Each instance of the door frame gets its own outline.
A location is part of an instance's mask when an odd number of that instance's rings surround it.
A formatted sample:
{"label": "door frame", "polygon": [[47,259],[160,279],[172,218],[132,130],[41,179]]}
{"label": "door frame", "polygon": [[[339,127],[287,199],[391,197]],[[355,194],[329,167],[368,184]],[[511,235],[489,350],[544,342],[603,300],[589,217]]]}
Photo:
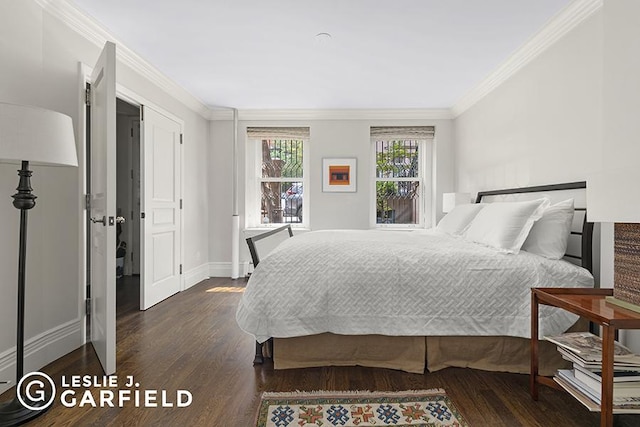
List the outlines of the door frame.
{"label": "door frame", "polygon": [[[140,161],[141,143],[141,127],[140,117],[133,118],[133,116],[128,119],[128,124],[134,134],[137,123],[137,140],[135,135],[130,135],[128,155],[128,168],[133,171],[129,187],[130,195],[129,202],[131,209],[131,221],[135,220],[133,215],[137,214],[137,218],[138,228],[141,224],[140,217],[140,209],[136,207],[136,197],[135,184],[140,181],[140,164],[137,165],[137,171],[134,170],[136,167],[134,160],[135,147],[138,147],[138,158]],[[137,265],[138,269],[138,274],[140,274],[140,241],[141,234],[140,229],[137,237],[133,226],[127,227],[127,233],[126,237],[128,256],[125,260],[125,272],[129,272],[131,275],[135,274],[134,266]],[[135,238],[138,239],[138,246],[135,245]],[[136,262],[134,265],[134,254],[136,254]],[[137,248],[137,252],[133,251]],[[137,190],[140,194],[140,189]],[[136,182],[136,176],[138,179]]]}
{"label": "door frame", "polygon": [[[78,141],[77,147],[78,151],[78,178],[80,195],[78,207],[79,213],[79,247],[84,249],[81,252],[78,275],[78,295],[80,295],[78,310],[83,320],[81,324],[81,332],[83,339],[83,344],[88,342],[87,337],[87,319],[86,304],[87,294],[86,290],[87,278],[88,254],[87,239],[88,235],[87,222],[87,214],[85,198],[87,191],[87,151],[86,147],[87,141],[86,133],[87,129],[86,100],[86,85],[91,83],[91,74],[94,68],[79,61],[78,66],[78,119],[76,123],[76,133]],[[138,107],[147,106],[165,115],[180,124],[181,134],[185,135],[185,123],[183,119],[169,112],[126,87],[116,81],[116,97]],[[180,261],[184,266],[184,215],[181,215],[180,223],[181,235],[179,242]],[[182,143],[180,161],[180,195],[184,196],[184,145]],[[180,292],[185,290],[184,273],[180,277]],[[140,144],[141,149],[143,142],[141,139]]]}

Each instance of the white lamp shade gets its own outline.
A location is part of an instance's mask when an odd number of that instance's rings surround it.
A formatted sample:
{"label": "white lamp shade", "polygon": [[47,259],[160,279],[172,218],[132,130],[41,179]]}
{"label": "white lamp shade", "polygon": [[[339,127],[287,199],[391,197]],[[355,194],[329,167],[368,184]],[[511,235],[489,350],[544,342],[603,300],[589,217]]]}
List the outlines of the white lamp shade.
{"label": "white lamp shade", "polygon": [[453,210],[454,207],[458,205],[470,203],[470,197],[471,197],[470,193],[443,193],[443,207],[442,209],[445,214]]}
{"label": "white lamp shade", "polygon": [[35,107],[0,103],[0,162],[7,163],[18,163],[22,161],[28,161],[32,164],[47,165],[61,165],[74,166],[78,165],[72,120],[69,116],[53,111]]}
{"label": "white lamp shade", "polygon": [[640,223],[640,168],[625,168],[611,169],[593,174],[587,180],[587,220],[593,222]]}

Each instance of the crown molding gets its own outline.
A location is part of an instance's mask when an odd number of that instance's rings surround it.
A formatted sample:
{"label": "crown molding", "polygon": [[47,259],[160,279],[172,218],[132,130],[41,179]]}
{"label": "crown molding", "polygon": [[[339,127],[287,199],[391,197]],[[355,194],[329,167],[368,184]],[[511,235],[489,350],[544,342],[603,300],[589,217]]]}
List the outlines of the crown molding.
{"label": "crown molding", "polygon": [[[238,110],[239,120],[395,120],[454,119],[470,108],[504,82],[559,39],[601,8],[604,0],[575,0],[548,21],[547,24],[478,85],[461,98],[451,109],[273,109],[254,109]],[[90,42],[100,48],[108,41],[112,41],[117,45],[116,54],[118,60],[138,73],[203,117],[210,120],[233,120],[232,109],[209,107],[200,100],[170,79],[145,60],[124,45],[92,18],[86,15],[75,6],[65,0],[34,0],[44,10],[56,17]]]}
{"label": "crown molding", "polygon": [[576,0],[552,17],[542,29],[535,34],[522,46],[477,86],[461,98],[451,109],[453,118],[457,117],[470,108],[521,69],[566,34],[600,9],[603,4],[603,0]]}
{"label": "crown molding", "polygon": [[[238,109],[238,120],[251,121],[264,121],[319,120],[444,120],[453,118],[451,111],[447,109]],[[233,120],[233,108],[212,108],[209,120]]]}
{"label": "crown molding", "polygon": [[83,37],[101,49],[107,40],[116,43],[116,59],[147,79],[192,110],[208,120],[211,113],[210,109],[201,101],[158,70],[152,65],[127,47],[92,18],[88,16],[66,0],[34,0],[42,9],[59,19]]}

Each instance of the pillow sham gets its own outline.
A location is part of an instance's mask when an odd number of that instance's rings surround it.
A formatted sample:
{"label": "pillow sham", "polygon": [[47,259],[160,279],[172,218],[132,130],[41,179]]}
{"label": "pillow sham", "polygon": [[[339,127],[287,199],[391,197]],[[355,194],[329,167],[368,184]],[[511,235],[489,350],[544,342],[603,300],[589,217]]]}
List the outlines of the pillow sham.
{"label": "pillow sham", "polygon": [[550,259],[560,259],[565,255],[574,215],[574,199],[569,199],[547,207],[544,211],[541,218],[534,223],[527,238],[521,249]]}
{"label": "pillow sham", "polygon": [[541,217],[550,201],[546,198],[531,201],[515,202],[504,202],[488,203],[477,215],[464,233],[464,239],[495,248],[504,253],[518,253],[535,221]]}
{"label": "pillow sham", "polygon": [[485,205],[483,204],[464,204],[456,206],[453,210],[443,217],[436,227],[437,230],[454,235],[459,235],[463,233],[466,228]]}

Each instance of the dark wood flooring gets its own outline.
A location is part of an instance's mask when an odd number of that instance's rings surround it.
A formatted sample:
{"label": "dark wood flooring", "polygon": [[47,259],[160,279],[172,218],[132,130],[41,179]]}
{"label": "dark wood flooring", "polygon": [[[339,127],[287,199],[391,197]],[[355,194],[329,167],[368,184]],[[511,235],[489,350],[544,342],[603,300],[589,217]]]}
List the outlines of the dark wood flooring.
{"label": "dark wood flooring", "polygon": [[[125,425],[130,426],[208,426],[247,427],[252,426],[261,391],[324,390],[391,390],[444,388],[472,426],[598,426],[599,414],[591,413],[567,394],[561,391],[541,386],[539,402],[532,401],[529,395],[527,375],[485,372],[476,370],[451,368],[436,372],[419,375],[390,370],[356,367],[335,367],[274,371],[272,364],[256,367],[252,366],[254,343],[251,337],[240,330],[235,321],[235,312],[245,280],[215,279],[207,280],[143,312],[139,311],[137,285],[126,280],[118,285],[117,356],[118,378],[121,384],[132,374],[142,389],[168,390],[169,402],[179,388],[192,392],[193,402],[187,408],[137,408],[129,401],[124,408],[66,408],[57,401],[50,410],[28,425],[95,426]],[[43,368],[60,385],[61,377],[75,375],[102,375],[101,367],[89,343]],[[620,425],[640,425],[638,416],[616,416],[616,423]]]}

